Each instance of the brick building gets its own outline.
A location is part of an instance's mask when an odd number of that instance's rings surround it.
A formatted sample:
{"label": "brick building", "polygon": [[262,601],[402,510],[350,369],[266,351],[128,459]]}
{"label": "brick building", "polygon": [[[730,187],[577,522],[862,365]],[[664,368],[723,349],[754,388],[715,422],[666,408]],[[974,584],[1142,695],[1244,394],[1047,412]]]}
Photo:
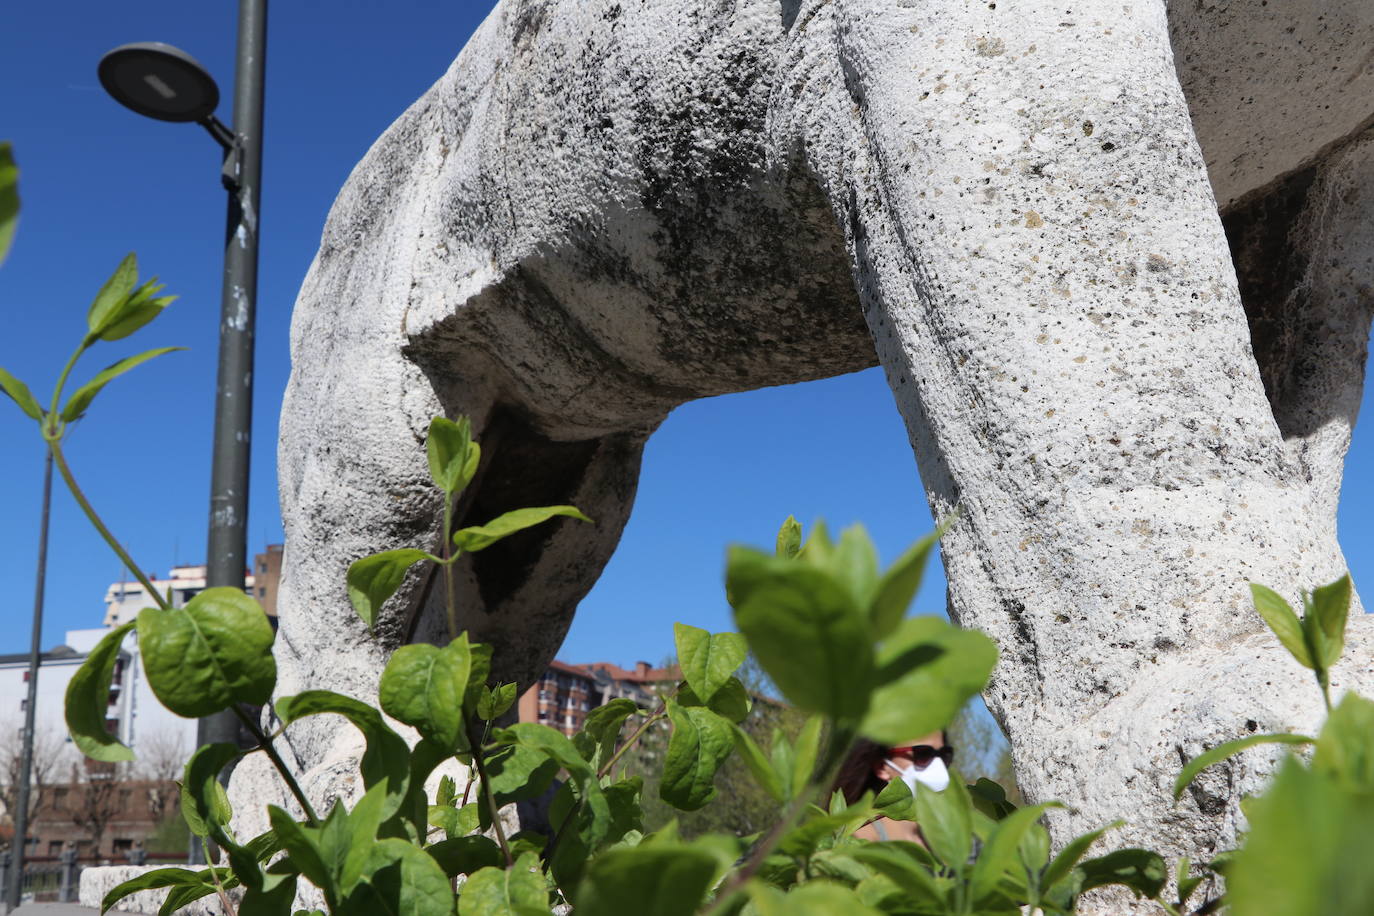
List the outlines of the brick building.
{"label": "brick building", "polygon": [[619,697],[629,698],[641,707],[653,707],[657,702],[656,685],[680,679],[678,668],[653,668],[646,662],[638,662],[634,669],[625,669],[607,662],[575,665],[556,660],[550,664],[543,677],[521,696],[518,702],[518,720],[524,722],[535,722],[552,726],[570,737],[580,731],[587,715],[591,710]]}

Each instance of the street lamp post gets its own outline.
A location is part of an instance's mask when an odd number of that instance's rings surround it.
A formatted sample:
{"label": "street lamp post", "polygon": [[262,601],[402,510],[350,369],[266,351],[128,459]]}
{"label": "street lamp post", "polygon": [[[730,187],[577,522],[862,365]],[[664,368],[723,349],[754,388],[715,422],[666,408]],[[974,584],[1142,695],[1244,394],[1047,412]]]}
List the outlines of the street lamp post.
{"label": "street lamp post", "polygon": [[7,911],[12,912],[19,906],[22,889],[23,863],[27,841],[30,788],[35,731],[35,721],[40,658],[52,481],[52,452],[45,447],[45,466],[33,617],[24,729],[22,735],[21,766],[16,793],[15,810],[11,812],[14,828],[14,836],[9,859],[10,873],[5,883]]}
{"label": "street lamp post", "polygon": [[[257,276],[267,0],[240,0],[232,128],[226,126],[213,115],[220,96],[213,79],[189,54],[162,43],[139,43],[114,49],[103,57],[98,71],[102,84],[115,99],[140,114],[162,120],[200,123],[225,150],[221,179],[229,194],[225,242],[207,553],[207,585],[244,589],[247,557],[246,528],[249,485],[253,356]],[[199,720],[197,743],[237,743],[239,722],[231,710]]]}

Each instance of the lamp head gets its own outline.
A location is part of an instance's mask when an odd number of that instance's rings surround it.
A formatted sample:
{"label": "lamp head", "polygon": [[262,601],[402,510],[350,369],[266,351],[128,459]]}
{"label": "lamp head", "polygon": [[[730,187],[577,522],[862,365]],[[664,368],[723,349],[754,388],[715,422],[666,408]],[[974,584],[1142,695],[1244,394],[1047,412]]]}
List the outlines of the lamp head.
{"label": "lamp head", "polygon": [[175,122],[205,121],[213,115],[219,100],[219,90],[213,78],[193,57],[178,48],[159,42],[140,42],[120,46],[105,54],[97,67],[101,84],[114,99],[139,114],[160,120]]}

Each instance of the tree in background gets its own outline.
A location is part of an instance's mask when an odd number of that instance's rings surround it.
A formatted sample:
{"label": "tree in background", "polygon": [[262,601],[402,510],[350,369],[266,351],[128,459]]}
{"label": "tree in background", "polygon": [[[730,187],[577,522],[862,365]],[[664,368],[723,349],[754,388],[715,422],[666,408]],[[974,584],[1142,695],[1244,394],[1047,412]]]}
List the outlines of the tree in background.
{"label": "tree in background", "polygon": [[966,705],[947,730],[948,742],[956,748],[954,766],[970,785],[982,776],[1002,785],[1011,803],[1020,806],[1025,802],[1015,781],[1009,742],[979,696]]}
{"label": "tree in background", "polygon": [[90,853],[98,857],[102,855],[102,842],[111,821],[124,810],[126,797],[120,790],[131,791],[127,785],[128,773],[125,764],[103,763],[87,759],[81,764],[71,764],[69,785],[71,802],[68,811],[71,822],[85,833],[91,842]]}
{"label": "tree in background", "polygon": [[[51,727],[36,726],[30,775],[30,790],[27,821],[31,832],[35,821],[35,815],[47,800],[55,776],[60,773],[65,753],[65,736]],[[22,761],[22,742],[18,739],[23,728],[13,720],[0,721],[0,734],[7,737],[0,745],[0,804],[4,808],[0,814],[0,822],[13,830]]]}
{"label": "tree in background", "polygon": [[150,813],[155,823],[160,824],[170,816],[180,821],[181,817],[178,805],[178,790],[175,781],[182,776],[184,766],[189,755],[181,734],[176,731],[164,728],[151,734],[139,742],[135,778],[147,782],[146,791]]}

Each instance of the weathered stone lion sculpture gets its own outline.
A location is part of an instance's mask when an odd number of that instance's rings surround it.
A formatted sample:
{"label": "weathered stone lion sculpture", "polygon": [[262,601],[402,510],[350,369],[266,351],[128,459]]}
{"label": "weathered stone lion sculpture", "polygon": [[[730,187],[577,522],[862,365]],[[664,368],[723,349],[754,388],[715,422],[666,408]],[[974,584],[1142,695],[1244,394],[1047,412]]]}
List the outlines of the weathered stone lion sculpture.
{"label": "weathered stone lion sculpture", "polygon": [[[281,423],[280,469],[287,540],[280,648],[282,692],[320,686],[370,696],[386,654],[401,643],[440,637],[442,583],[415,576],[370,635],[346,602],[343,573],[352,559],[387,548],[434,546],[441,505],[427,475],[422,438],[432,415],[472,415],[488,463],[459,513],[477,522],[516,506],[575,502],[600,524],[546,526],[475,556],[461,573],[462,624],[495,647],[499,673],[527,684],[542,670],[614,547],[631,507],[643,442],[674,406],[694,398],[883,366],[910,434],[933,512],[963,511],[945,542],[950,616],[997,639],[1003,658],[986,700],[1012,740],[1018,780],[1030,797],[1071,803],[1055,824],[1057,836],[1127,817],[1115,840],[1203,858],[1235,839],[1240,794],[1258,788],[1272,758],[1259,753],[1209,773],[1176,808],[1167,791],[1184,758],[1245,731],[1317,727],[1319,695],[1250,610],[1246,581],[1266,582],[1291,598],[1345,570],[1334,523],[1344,456],[1360,399],[1374,282],[1374,10],[1365,0],[1294,3],[1272,0],[735,0],[503,0],[447,72],[376,144],[342,189],[294,312],[292,376]],[[352,739],[305,722],[288,737],[316,792],[334,786]],[[1338,685],[1374,688],[1371,620],[1355,619]],[[245,769],[237,791],[261,784]]]}

